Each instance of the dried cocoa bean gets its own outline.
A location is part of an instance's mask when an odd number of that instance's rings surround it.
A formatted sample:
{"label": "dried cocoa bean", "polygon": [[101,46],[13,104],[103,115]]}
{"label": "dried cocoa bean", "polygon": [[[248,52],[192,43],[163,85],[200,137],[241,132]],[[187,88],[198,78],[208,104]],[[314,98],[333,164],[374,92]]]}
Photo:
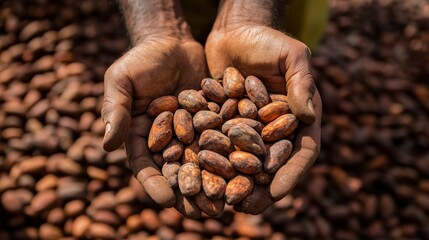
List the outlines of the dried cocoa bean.
{"label": "dried cocoa bean", "polygon": [[245,80],[244,78],[238,70],[232,67],[228,67],[224,72],[223,81],[223,85],[226,95],[230,98],[238,98],[242,97],[245,93],[245,83],[244,85]]}
{"label": "dried cocoa bean", "polygon": [[170,141],[172,137],[173,128],[172,124],[173,120],[173,114],[170,112],[163,112],[156,117],[149,133],[148,140],[148,145],[149,149],[153,152],[158,152],[162,150]]}
{"label": "dried cocoa bean", "polygon": [[193,121],[193,125],[195,129],[199,132],[202,132],[208,129],[214,129],[222,125],[222,117],[215,113],[211,111],[205,110],[204,110],[197,112],[194,116]]}
{"label": "dried cocoa bean", "polygon": [[196,164],[191,163],[187,163],[183,165],[179,168],[178,175],[178,185],[181,193],[185,196],[191,196],[196,194],[200,191],[201,187],[201,172],[199,168]]}
{"label": "dried cocoa bean", "polygon": [[239,123],[231,128],[228,132],[228,136],[233,144],[239,148],[240,150],[249,152],[259,156],[260,155],[264,155],[266,151],[264,143],[260,135],[252,128],[245,124]]}
{"label": "dried cocoa bean", "polygon": [[251,178],[247,176],[241,175],[237,175],[237,176],[230,180],[227,185],[226,187],[225,194],[225,200],[227,204],[232,205],[233,205],[239,202],[245,198],[252,191],[253,187],[253,182]]}
{"label": "dried cocoa bean", "polygon": [[201,86],[204,93],[205,97],[219,104],[223,104],[227,99],[228,98],[226,94],[225,93],[224,89],[220,83],[215,80],[208,78],[202,79]]}
{"label": "dried cocoa bean", "polygon": [[288,158],[292,151],[293,147],[292,143],[288,140],[284,139],[279,141],[275,143],[268,149],[264,164],[264,169],[269,173],[275,173],[281,166],[285,164]]}
{"label": "dried cocoa bean", "polygon": [[222,177],[213,173],[211,173],[205,170],[202,170],[201,174],[202,178],[202,186],[204,191],[207,196],[213,199],[219,199],[223,197],[224,195],[227,183],[226,182]]}
{"label": "dried cocoa bean", "polygon": [[182,156],[184,150],[184,146],[183,143],[175,139],[172,139],[170,143],[165,147],[162,153],[162,155],[163,159],[167,162],[170,162],[179,160]]}
{"label": "dried cocoa bean", "polygon": [[222,131],[224,134],[228,134],[228,133],[231,128],[232,127],[240,123],[245,124],[253,128],[256,132],[261,133],[261,132],[264,127],[265,126],[261,123],[255,120],[246,118],[235,118],[225,122],[222,127]]}
{"label": "dried cocoa bean", "polygon": [[234,147],[229,138],[221,133],[221,132],[213,130],[205,130],[201,135],[199,141],[199,145],[201,149],[208,150],[221,154],[225,156],[228,156],[228,154],[234,151]]}
{"label": "dried cocoa bean", "polygon": [[245,81],[245,87],[247,95],[249,98],[259,109],[263,107],[269,103],[270,99],[267,91],[264,85],[261,80],[260,80],[254,76],[248,76]]}
{"label": "dried cocoa bean", "polygon": [[229,159],[231,163],[236,170],[245,174],[256,174],[262,171],[262,164],[260,160],[255,156],[252,154],[246,152],[240,151],[234,151],[229,155]]}
{"label": "dried cocoa bean", "polygon": [[290,112],[289,105],[286,103],[281,101],[277,101],[268,104],[260,109],[258,112],[259,117],[264,123],[268,123],[274,120],[280,116]]}
{"label": "dried cocoa bean", "polygon": [[174,114],[173,124],[174,126],[174,130],[177,138],[181,141],[186,144],[190,144],[193,141],[194,137],[193,119],[190,113],[184,109],[178,109]]}
{"label": "dried cocoa bean", "polygon": [[185,109],[191,113],[195,113],[199,111],[207,109],[208,105],[207,102],[202,95],[195,90],[183,90],[178,96],[178,100],[181,107]]}
{"label": "dried cocoa bean", "polygon": [[233,167],[229,161],[229,160],[224,157],[221,155],[212,151],[205,150],[201,150],[198,154],[198,157],[200,162],[200,166],[201,166],[209,171],[213,173],[215,173],[227,179],[234,177],[236,173]]}
{"label": "dried cocoa bean", "polygon": [[151,102],[147,110],[147,114],[151,117],[155,117],[165,111],[173,112],[174,113],[179,107],[179,103],[176,97],[174,96],[164,96],[155,99]]}
{"label": "dried cocoa bean", "polygon": [[298,121],[296,117],[292,114],[286,114],[279,117],[275,120],[264,127],[261,133],[262,139],[269,142],[277,141],[284,138],[288,136],[296,129],[298,125]]}
{"label": "dried cocoa bean", "polygon": [[255,119],[258,115],[258,110],[256,106],[251,100],[244,98],[240,100],[238,104],[238,111],[241,116],[245,118]]}

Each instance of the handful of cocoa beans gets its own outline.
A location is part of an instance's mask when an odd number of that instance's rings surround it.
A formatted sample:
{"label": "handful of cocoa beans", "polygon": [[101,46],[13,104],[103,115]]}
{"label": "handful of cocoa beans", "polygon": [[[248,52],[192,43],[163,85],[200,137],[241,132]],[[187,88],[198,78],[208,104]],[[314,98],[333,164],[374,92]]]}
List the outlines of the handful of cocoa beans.
{"label": "handful of cocoa beans", "polygon": [[225,70],[223,81],[218,81],[208,78],[203,79],[201,83],[202,90],[184,90],[177,96],[163,96],[152,101],[148,108],[147,114],[154,119],[148,138],[148,147],[153,154],[153,159],[173,189],[181,195],[185,205],[198,208],[210,216],[217,216],[223,212],[225,204],[233,205],[238,203],[251,193],[254,185],[269,185],[273,176],[280,167],[285,164],[293,148],[291,140],[298,125],[298,120],[290,111],[287,101],[287,96],[279,94],[270,94],[260,80],[253,76],[249,76],[245,79],[236,68],[230,67]]}

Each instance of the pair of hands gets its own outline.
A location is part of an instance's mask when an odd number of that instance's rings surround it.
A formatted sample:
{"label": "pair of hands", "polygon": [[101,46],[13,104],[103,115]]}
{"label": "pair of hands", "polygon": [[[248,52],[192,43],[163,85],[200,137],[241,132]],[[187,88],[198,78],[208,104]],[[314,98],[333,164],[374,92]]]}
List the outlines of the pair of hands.
{"label": "pair of hands", "polygon": [[208,37],[205,49],[192,38],[182,39],[171,37],[149,37],[137,44],[109,68],[105,75],[105,93],[102,115],[106,125],[106,131],[104,139],[104,147],[108,152],[116,149],[125,142],[130,167],[136,177],[151,197],[163,207],[174,207],[176,200],[174,192],[162,176],[152,159],[151,154],[147,147],[147,139],[150,125],[145,114],[150,102],[157,97],[176,94],[185,89],[199,89],[201,80],[210,73],[213,78],[221,79],[225,69],[230,66],[234,66],[245,76],[254,75],[260,78],[270,92],[287,94],[292,112],[302,121],[309,124],[298,133],[294,144],[295,150],[287,163],[278,171],[269,187],[256,187],[250,195],[234,208],[238,211],[253,214],[258,214],[289,193],[318,156],[320,145],[321,100],[311,75],[309,58],[310,52],[304,44],[269,27],[256,25],[248,25],[226,30],[214,30]]}

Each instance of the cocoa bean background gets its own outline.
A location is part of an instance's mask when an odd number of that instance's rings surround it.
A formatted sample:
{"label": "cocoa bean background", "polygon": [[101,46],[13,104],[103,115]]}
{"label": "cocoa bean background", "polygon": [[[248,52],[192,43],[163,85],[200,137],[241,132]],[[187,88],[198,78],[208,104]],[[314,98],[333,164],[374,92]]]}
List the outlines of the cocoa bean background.
{"label": "cocoa bean background", "polygon": [[63,238],[141,239],[150,237],[154,239],[226,239],[231,238],[290,239],[429,239],[429,127],[429,2],[419,0],[396,1],[392,0],[331,0],[330,17],[324,38],[312,57],[315,77],[323,99],[322,145],[320,155],[315,165],[291,194],[276,203],[261,215],[253,216],[237,213],[227,206],[221,216],[213,218],[205,216],[198,220],[185,219],[175,209],[161,209],[151,200],[128,170],[125,152],[121,149],[110,153],[104,152],[101,146],[104,124],[100,117],[103,95],[103,75],[108,66],[129,48],[129,41],[118,9],[113,1],[54,1],[50,0],[38,1],[9,0],[0,2],[0,239],[56,239]]}

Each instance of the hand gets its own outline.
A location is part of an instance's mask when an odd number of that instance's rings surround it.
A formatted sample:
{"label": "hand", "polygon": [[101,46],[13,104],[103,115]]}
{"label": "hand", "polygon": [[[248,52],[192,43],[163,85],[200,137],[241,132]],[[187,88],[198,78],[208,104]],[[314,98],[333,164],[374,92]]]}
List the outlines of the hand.
{"label": "hand", "polygon": [[196,89],[200,87],[200,82],[206,75],[206,67],[203,49],[200,44],[191,39],[179,39],[172,37],[147,37],[109,67],[105,74],[105,92],[102,116],[106,125],[106,131],[103,143],[104,149],[108,151],[114,150],[121,146],[124,141],[130,167],[134,175],[154,201],[163,207],[171,207],[175,205],[176,200],[174,192],[153,161],[151,153],[148,149],[147,140],[151,122],[145,113],[150,102],[157,97],[176,94],[185,89]]}
{"label": "hand", "polygon": [[235,207],[236,210],[253,214],[257,214],[262,212],[273,203],[288,194],[314,162],[318,155],[320,147],[320,130],[322,106],[320,97],[315,85],[311,72],[309,59],[310,51],[303,43],[289,37],[284,34],[269,27],[256,24],[243,24],[221,28],[217,28],[213,30],[208,39],[205,48],[209,70],[213,78],[222,78],[223,72],[228,66],[235,66],[244,76],[255,75],[263,81],[269,92],[288,94],[288,102],[292,111],[300,120],[308,125],[298,133],[294,144],[295,150],[286,164],[278,170],[269,188],[257,188],[245,199]]}

